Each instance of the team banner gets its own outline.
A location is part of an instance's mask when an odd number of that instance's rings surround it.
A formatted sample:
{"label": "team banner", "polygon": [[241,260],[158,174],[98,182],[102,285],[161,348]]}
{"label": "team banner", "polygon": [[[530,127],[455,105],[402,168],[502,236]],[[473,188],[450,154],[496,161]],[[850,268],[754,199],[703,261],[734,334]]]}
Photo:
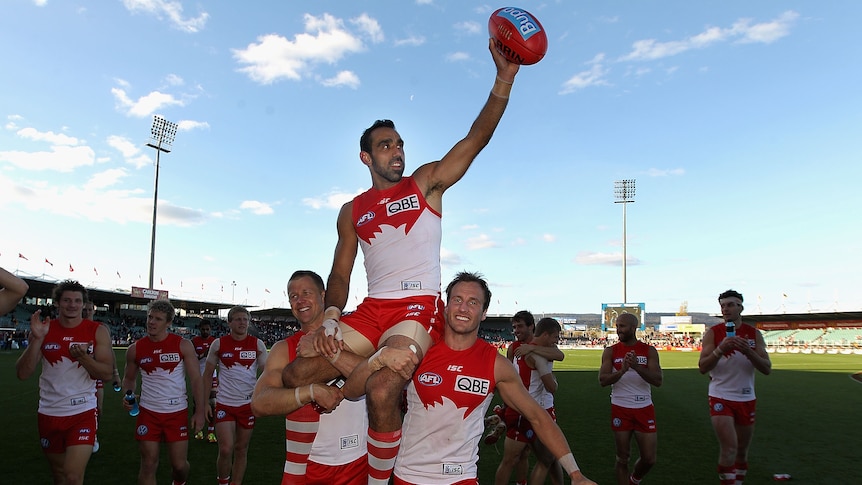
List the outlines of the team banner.
{"label": "team banner", "polygon": [[160,290],[148,288],[134,287],[134,285],[131,289],[131,297],[138,298],[142,298],[151,300],[164,299],[168,299],[169,292],[166,290]]}

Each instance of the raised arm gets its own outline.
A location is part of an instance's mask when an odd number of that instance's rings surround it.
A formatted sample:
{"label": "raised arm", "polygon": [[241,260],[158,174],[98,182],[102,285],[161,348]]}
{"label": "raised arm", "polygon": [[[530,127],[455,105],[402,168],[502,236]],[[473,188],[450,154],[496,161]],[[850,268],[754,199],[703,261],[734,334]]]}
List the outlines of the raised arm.
{"label": "raised arm", "polygon": [[489,48],[496,67],[496,74],[491,93],[466,136],[452,147],[440,161],[426,164],[420,167],[413,173],[429,204],[439,211],[442,205],[441,198],[443,192],[462,178],[475,158],[489,142],[506,108],[514,79],[521,66],[509,62],[498,51],[489,38]]}
{"label": "raised arm", "polygon": [[31,317],[30,325],[29,344],[16,362],[16,375],[20,380],[24,380],[28,378],[34,373],[36,368],[39,363],[41,355],[41,347],[50,327],[50,318],[41,318],[41,310],[37,310]]}
{"label": "raised arm", "polygon": [[10,273],[4,269],[0,267],[0,314],[5,314],[13,309],[25,295],[29,288],[26,282]]}

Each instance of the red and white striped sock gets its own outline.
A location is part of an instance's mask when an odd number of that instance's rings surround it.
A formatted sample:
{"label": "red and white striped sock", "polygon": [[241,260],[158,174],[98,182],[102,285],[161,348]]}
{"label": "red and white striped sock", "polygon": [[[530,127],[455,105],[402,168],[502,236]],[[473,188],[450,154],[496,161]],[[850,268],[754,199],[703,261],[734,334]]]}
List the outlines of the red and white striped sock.
{"label": "red and white striped sock", "polygon": [[721,485],[735,485],[736,478],[736,474],[734,466],[724,466],[720,465],[717,467],[718,475]]}
{"label": "red and white striped sock", "polygon": [[285,428],[286,450],[285,463],[283,472],[282,485],[292,484],[301,485],[306,483],[306,470],[309,454],[318,431],[320,414],[308,403],[285,417]]}
{"label": "red and white striped sock", "polygon": [[742,485],[746,476],[748,468],[748,463],[739,463],[738,461],[735,465],[735,485]]}
{"label": "red and white striped sock", "polygon": [[390,432],[380,433],[368,428],[368,456],[369,472],[368,485],[387,485],[393,470],[395,461],[400,445],[402,433],[400,429],[394,432]]}

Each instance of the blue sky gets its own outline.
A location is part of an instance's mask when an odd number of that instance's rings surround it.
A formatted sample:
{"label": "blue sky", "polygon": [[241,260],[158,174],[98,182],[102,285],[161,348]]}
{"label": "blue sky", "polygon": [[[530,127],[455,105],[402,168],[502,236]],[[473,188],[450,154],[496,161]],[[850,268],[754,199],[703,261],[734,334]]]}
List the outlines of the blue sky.
{"label": "blue sky", "polygon": [[[154,285],[182,298],[228,301],[263,307],[284,306],[286,280],[295,269],[312,269],[327,277],[336,240],[335,223],[338,207],[371,184],[367,169],[359,160],[358,135],[377,118],[392,118],[405,141],[407,171],[441,156],[467,132],[491,88],[495,70],[487,49],[487,18],[499,5],[462,0],[259,2],[9,0],[0,3],[0,163],[0,267],[25,274],[77,279],[106,289],[148,285],[155,151],[146,146],[154,114],[180,125],[172,152],[161,157]],[[495,294],[489,312],[599,312],[602,304],[622,301],[622,205],[614,203],[614,180],[637,179],[636,202],[627,206],[627,301],[645,303],[647,312],[674,312],[686,301],[689,311],[717,312],[716,294],[731,287],[745,294],[747,313],[862,310],[859,213],[862,169],[862,50],[857,34],[862,2],[685,1],[603,2],[520,2],[542,22],[550,43],[542,62],[521,68],[506,115],[492,140],[467,173],[444,197],[443,281],[462,269],[484,272]],[[349,308],[366,294],[361,255],[354,270]]]}

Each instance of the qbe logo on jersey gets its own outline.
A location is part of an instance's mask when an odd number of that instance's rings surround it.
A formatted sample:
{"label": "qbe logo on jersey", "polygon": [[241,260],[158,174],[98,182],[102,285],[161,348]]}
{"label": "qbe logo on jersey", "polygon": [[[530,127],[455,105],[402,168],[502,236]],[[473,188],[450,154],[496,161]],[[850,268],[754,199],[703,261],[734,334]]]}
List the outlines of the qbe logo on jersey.
{"label": "qbe logo on jersey", "polygon": [[488,394],[490,386],[490,380],[469,376],[460,375],[456,377],[455,386],[455,390],[459,392],[464,392],[476,395],[485,396]]}
{"label": "qbe logo on jersey", "polygon": [[239,356],[240,360],[252,360],[256,359],[257,355],[256,351],[240,351]]}
{"label": "qbe logo on jersey", "polygon": [[159,359],[160,363],[176,363],[180,362],[180,353],[165,353],[159,355]]}
{"label": "qbe logo on jersey", "polygon": [[418,210],[422,208],[418,197],[416,194],[412,194],[396,201],[389,202],[386,206],[387,215],[391,216],[406,210]]}

